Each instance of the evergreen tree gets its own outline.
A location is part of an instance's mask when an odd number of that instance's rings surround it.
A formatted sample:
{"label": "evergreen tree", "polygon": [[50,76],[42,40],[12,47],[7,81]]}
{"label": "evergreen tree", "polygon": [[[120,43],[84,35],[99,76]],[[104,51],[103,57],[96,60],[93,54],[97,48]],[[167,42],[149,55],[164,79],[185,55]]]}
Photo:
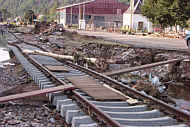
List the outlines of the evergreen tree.
{"label": "evergreen tree", "polygon": [[187,22],[190,17],[190,4],[189,0],[146,0],[144,3],[144,4],[141,9],[144,16],[148,17],[154,24],[159,24],[163,28],[170,26],[174,26],[179,25],[182,27],[187,26]]}
{"label": "evergreen tree", "polygon": [[1,12],[3,21],[7,21],[7,19],[11,17],[11,13],[6,9],[5,8],[0,11]]}

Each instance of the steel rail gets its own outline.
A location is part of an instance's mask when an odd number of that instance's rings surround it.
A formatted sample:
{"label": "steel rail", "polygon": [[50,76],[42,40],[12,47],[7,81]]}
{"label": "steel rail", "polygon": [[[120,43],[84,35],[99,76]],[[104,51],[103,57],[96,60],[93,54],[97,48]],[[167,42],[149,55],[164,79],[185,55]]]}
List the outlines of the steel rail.
{"label": "steel rail", "polygon": [[[178,118],[179,118],[185,122],[186,122],[190,123],[190,114],[187,113],[178,109],[175,107],[166,103],[151,96],[144,94],[121,83],[107,76],[100,73],[94,71],[90,69],[82,67],[83,66],[76,65],[69,61],[67,61],[59,60],[64,62],[68,65],[73,67],[74,68],[83,72],[85,72],[93,76],[98,78],[103,81],[112,84],[110,85],[118,86],[116,87],[120,86],[121,89],[119,90],[125,90],[143,99],[146,99],[154,103],[155,104],[157,104],[163,107],[160,108],[166,108],[169,112],[170,114],[174,115]],[[28,43],[27,44],[35,46],[43,50],[43,51],[47,51],[45,49],[37,45]]]}
{"label": "steel rail", "polygon": [[[104,121],[104,123],[109,125],[111,127],[121,127],[121,126],[118,121],[113,120],[110,116],[105,113],[100,109],[94,105],[94,104],[90,102],[85,98],[83,97],[78,93],[74,91],[72,91],[72,92],[76,99],[80,101],[84,106],[88,106],[91,111]],[[26,58],[34,65],[39,69],[47,74],[49,77],[50,78],[55,81],[60,85],[68,85],[65,82],[57,78],[56,77],[55,75],[41,64],[38,62],[33,58],[29,56],[22,52],[22,49],[18,46],[14,44],[12,44],[12,45],[17,47]]]}
{"label": "steel rail", "polygon": [[187,113],[178,109],[175,107],[164,102],[153,97],[142,93],[136,90],[131,88],[131,87],[125,85],[107,76],[100,73],[99,73],[87,68],[71,63],[73,62],[67,61],[62,61],[64,62],[68,65],[83,72],[85,72],[92,75],[93,76],[94,76],[103,81],[109,84],[111,84],[118,87],[119,85],[121,88],[121,90],[125,90],[129,92],[130,93],[142,98],[143,99],[147,99],[155,104],[157,104],[161,106],[163,107],[161,108],[165,108],[170,112],[168,113],[173,113],[171,114],[177,116],[177,118],[181,118],[180,119],[185,121],[186,122],[190,122],[190,114]]}
{"label": "steel rail", "polygon": [[154,67],[163,65],[173,63],[179,62],[185,59],[180,58],[182,59],[175,59],[164,61],[159,62],[150,64],[147,64],[135,67],[125,68],[127,69],[118,70],[110,72],[107,72],[103,73],[104,75],[111,76],[118,75],[131,72],[135,71],[139,71],[145,69]]}

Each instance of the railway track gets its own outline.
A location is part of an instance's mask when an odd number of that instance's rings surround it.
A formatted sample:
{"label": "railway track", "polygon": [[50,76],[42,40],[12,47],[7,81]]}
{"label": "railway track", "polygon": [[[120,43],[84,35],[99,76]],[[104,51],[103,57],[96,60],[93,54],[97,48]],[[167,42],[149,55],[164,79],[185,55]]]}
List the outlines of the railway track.
{"label": "railway track", "polygon": [[[47,56],[33,55],[27,55],[22,52],[26,49],[33,50],[43,50],[39,47],[35,46],[24,43],[19,44],[14,44],[9,46],[10,50],[14,53],[17,58],[32,78],[39,86],[42,89],[54,87],[56,85],[76,84],[72,80],[71,82],[73,76],[82,78],[77,82],[80,84],[85,84],[82,77],[88,77],[92,80],[95,81],[101,85],[105,84],[116,89],[126,95],[132,98],[138,99],[138,103],[134,104],[131,104],[124,100],[102,100],[100,101],[93,98],[83,91],[79,89],[77,89],[70,93],[64,93],[60,92],[48,94],[49,99],[56,108],[56,109],[61,115],[65,120],[65,126],[80,127],[95,127],[99,126],[114,127],[141,127],[139,126],[148,127],[189,127],[187,125],[190,121],[190,115],[174,107],[152,97],[144,94],[104,75],[98,73],[89,69],[76,65],[71,62],[67,61],[61,61]],[[49,70],[46,66],[53,66],[51,65],[62,66],[70,70],[66,72],[54,72]],[[69,81],[69,77],[71,77]]]}

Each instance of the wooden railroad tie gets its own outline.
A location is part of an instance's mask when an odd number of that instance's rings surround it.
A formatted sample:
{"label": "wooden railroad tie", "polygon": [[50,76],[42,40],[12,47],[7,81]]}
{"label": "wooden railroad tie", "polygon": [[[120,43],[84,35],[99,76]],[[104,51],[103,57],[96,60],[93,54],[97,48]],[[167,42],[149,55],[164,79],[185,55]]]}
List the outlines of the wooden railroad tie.
{"label": "wooden railroad tie", "polygon": [[13,101],[11,100],[16,100],[29,97],[39,95],[50,93],[54,92],[63,91],[67,91],[74,90],[75,88],[74,86],[70,85],[64,85],[66,86],[61,86],[49,88],[41,90],[39,90],[28,92],[18,94],[6,96],[4,97],[0,97],[0,103],[4,102]]}

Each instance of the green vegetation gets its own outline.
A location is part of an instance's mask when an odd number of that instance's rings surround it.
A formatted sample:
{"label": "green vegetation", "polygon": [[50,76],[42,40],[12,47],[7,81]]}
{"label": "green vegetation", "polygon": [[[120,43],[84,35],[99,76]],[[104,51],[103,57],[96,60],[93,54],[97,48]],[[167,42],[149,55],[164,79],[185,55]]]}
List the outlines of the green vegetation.
{"label": "green vegetation", "polygon": [[0,0],[0,10],[2,9],[6,9],[12,14],[11,17],[13,18],[17,16],[24,16],[24,13],[28,11],[29,10],[33,10],[35,14],[42,14],[47,16],[48,17],[54,17],[54,16],[56,12],[56,8],[64,5],[64,1],[67,1],[65,0]]}
{"label": "green vegetation", "polygon": [[[45,15],[45,16],[47,20],[51,20],[55,19],[56,15],[56,8],[67,5],[68,4],[77,3],[81,1],[81,0],[0,0],[0,10],[5,9],[7,9],[9,13],[13,15],[10,16],[13,18],[17,16],[23,16],[25,12],[27,12],[29,10],[33,10],[35,14],[40,14]],[[129,0],[119,0],[122,2],[128,3]],[[83,0],[84,2],[85,0]],[[87,0],[85,1],[89,1]]]}
{"label": "green vegetation", "polygon": [[11,13],[6,9],[1,9],[0,11],[2,15],[2,20],[5,21],[9,18],[11,17]]}
{"label": "green vegetation", "polygon": [[159,25],[163,28],[165,28],[169,26],[176,26],[178,25],[182,27],[186,27],[188,26],[187,22],[189,18],[190,20],[190,4],[189,0],[145,0],[144,4],[142,7],[142,11],[143,15],[149,18],[155,25]]}

